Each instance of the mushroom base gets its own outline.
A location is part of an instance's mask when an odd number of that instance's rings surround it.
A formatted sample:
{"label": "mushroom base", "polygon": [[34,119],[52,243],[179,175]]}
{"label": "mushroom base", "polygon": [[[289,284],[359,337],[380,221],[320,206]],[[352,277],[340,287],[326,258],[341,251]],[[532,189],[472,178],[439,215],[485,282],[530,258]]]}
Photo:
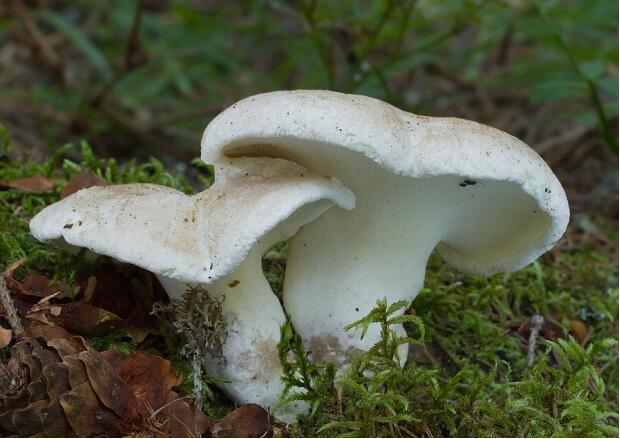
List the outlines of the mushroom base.
{"label": "mushroom base", "polygon": [[[225,326],[225,335],[220,349],[211,349],[207,347],[203,359],[207,374],[217,380],[217,385],[234,401],[241,404],[254,403],[271,410],[278,419],[291,421],[302,408],[291,405],[279,407],[278,405],[284,386],[281,380],[282,370],[278,357],[277,346],[280,339],[280,327],[286,320],[278,299],[272,292],[260,269],[260,258],[251,256],[231,275],[211,285],[199,285],[214,299],[222,302],[222,315]],[[189,285],[160,275],[159,279],[171,299],[179,299],[186,291]]]}

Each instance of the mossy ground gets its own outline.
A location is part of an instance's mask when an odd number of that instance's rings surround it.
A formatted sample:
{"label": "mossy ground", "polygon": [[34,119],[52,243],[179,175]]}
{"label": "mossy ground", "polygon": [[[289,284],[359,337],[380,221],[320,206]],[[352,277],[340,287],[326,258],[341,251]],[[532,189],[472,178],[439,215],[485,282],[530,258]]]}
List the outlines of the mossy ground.
{"label": "mossy ground", "polygon": [[[582,244],[567,250],[562,246],[521,271],[485,278],[464,275],[443,264],[437,256],[430,259],[425,287],[407,311],[411,337],[419,341],[411,344],[408,364],[404,371],[395,366],[389,350],[401,343],[389,329],[391,314],[387,304],[380,304],[366,323],[384,325],[384,343],[356,362],[344,376],[334,381],[329,366],[308,364],[302,350],[296,349],[290,332],[286,332],[280,350],[296,354],[283,356],[289,379],[302,376],[316,410],[289,429],[293,435],[450,436],[618,436],[618,266],[595,248]],[[120,166],[113,160],[96,160],[85,143],[80,154],[71,145],[61,149],[44,164],[9,159],[5,153],[0,164],[0,182],[40,174],[57,179],[58,184],[50,194],[28,195],[12,189],[0,191],[0,262],[3,267],[19,258],[28,260],[19,270],[36,269],[52,278],[72,282],[77,273],[90,268],[83,259],[37,241],[28,232],[28,220],[42,208],[58,199],[60,190],[70,176],[86,167],[112,183],[147,182],[165,184],[191,193],[192,187],[182,178],[170,175],[157,160],[141,165],[130,163]],[[263,261],[270,281],[277,291],[282,280],[285,248],[281,246],[268,253]],[[543,316],[546,323],[537,339],[534,365],[527,367],[528,323],[535,313]],[[121,332],[93,340],[98,348],[120,347],[127,352],[133,348],[130,338]],[[188,366],[163,339],[151,345],[188,375]],[[218,394],[206,404],[205,411],[218,416],[233,406]],[[617,239],[617,230],[611,230],[611,239]],[[381,371],[370,378],[367,371]],[[67,160],[68,154],[78,159]]]}

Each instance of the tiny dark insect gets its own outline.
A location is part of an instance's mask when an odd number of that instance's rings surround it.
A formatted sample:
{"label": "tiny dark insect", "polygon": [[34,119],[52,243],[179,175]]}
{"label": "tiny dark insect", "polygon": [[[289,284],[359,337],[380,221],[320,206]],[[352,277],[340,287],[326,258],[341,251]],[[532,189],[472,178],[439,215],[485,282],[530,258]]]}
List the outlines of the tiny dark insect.
{"label": "tiny dark insect", "polygon": [[466,179],[462,181],[464,182],[459,183],[460,188],[461,187],[472,186],[477,184],[479,182],[472,180]]}

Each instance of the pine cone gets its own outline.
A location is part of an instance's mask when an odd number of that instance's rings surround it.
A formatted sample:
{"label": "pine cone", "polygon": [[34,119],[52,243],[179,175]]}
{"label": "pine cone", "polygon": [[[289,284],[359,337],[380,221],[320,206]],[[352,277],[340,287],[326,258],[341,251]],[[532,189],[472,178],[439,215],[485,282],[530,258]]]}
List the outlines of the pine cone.
{"label": "pine cone", "polygon": [[142,430],[144,422],[137,400],[107,361],[80,337],[56,338],[47,341],[30,339],[15,344],[11,349],[11,357],[7,364],[0,365],[0,427],[9,433],[24,436],[66,437],[71,436],[122,436],[131,432]]}

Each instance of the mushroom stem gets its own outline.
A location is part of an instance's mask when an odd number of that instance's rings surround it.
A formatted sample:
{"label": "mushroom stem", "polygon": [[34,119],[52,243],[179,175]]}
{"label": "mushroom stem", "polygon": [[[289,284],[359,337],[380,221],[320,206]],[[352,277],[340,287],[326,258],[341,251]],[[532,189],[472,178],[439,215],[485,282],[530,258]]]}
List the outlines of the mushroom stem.
{"label": "mushroom stem", "polygon": [[[211,285],[200,284],[210,297],[221,301],[225,332],[220,351],[211,349],[203,359],[209,375],[221,381],[218,385],[234,400],[240,404],[259,403],[265,407],[275,407],[283,389],[281,379],[282,371],[278,359],[277,346],[280,336],[280,327],[286,320],[280,304],[263,274],[261,266],[261,258],[263,250],[261,246],[252,250],[244,262],[230,275]],[[178,299],[186,292],[187,284],[158,274],[159,279],[171,299]],[[193,322],[198,326],[202,322]]]}
{"label": "mushroom stem", "polygon": [[[47,207],[32,219],[30,225],[33,235],[40,240],[61,240],[74,247],[86,247],[97,253],[139,266],[157,275],[172,298],[180,298],[189,286],[201,286],[211,298],[222,299],[222,311],[227,336],[221,349],[214,349],[205,359],[213,374],[229,382],[218,383],[239,403],[251,402],[273,408],[279,399],[282,388],[280,367],[277,349],[284,313],[262,272],[261,257],[274,243],[288,239],[306,224],[313,221],[335,205],[348,209],[354,208],[355,196],[334,179],[309,173],[297,164],[279,159],[255,158],[242,158],[228,160],[226,165],[216,169],[218,178],[211,188],[191,197],[168,187],[146,184],[134,184],[87,188]],[[303,406],[285,406],[277,408],[276,416],[283,420]]]}
{"label": "mushroom stem", "polygon": [[[350,354],[368,350],[380,337],[379,328],[371,326],[362,340],[360,331],[343,331],[344,327],[369,313],[378,299],[386,297],[389,303],[401,300],[412,301],[423,286],[427,261],[434,248],[438,247],[446,258],[459,257],[463,249],[471,254],[470,261],[476,258],[493,261],[498,253],[509,251],[521,252],[530,242],[540,240],[547,229],[548,217],[544,215],[532,216],[531,212],[538,210],[537,202],[513,183],[479,180],[474,185],[462,186],[463,177],[454,176],[421,177],[414,180],[388,172],[360,155],[332,153],[332,161],[328,164],[322,163],[323,171],[332,176],[339,170],[339,179],[357,195],[356,209],[350,211],[332,210],[301,229],[299,233],[290,239],[284,285],[284,305],[295,327],[315,360],[328,360],[341,365],[348,364]],[[310,169],[320,166],[307,157],[303,164]],[[404,333],[404,329],[398,325],[397,332]],[[503,246],[493,245],[492,242],[503,242]]]}
{"label": "mushroom stem", "polygon": [[[381,338],[378,325],[371,325],[363,340],[359,331],[343,331],[345,326],[368,314],[379,299],[384,297],[391,303],[401,300],[412,301],[423,286],[427,260],[442,234],[441,215],[435,217],[430,206],[424,208],[427,191],[421,190],[419,195],[407,194],[411,204],[406,205],[398,200],[404,193],[385,188],[368,198],[360,189],[356,209],[349,215],[345,212],[329,211],[313,223],[307,225],[295,236],[290,239],[284,287],[284,303],[297,332],[301,335],[314,360],[328,360],[338,365],[348,364],[351,355],[367,350]],[[399,325],[393,329],[404,336],[404,329]],[[401,362],[406,360],[405,352],[400,352]]]}
{"label": "mushroom stem", "polygon": [[[322,199],[304,205],[258,240],[243,262],[229,275],[210,284],[199,284],[211,298],[222,302],[222,315],[225,325],[226,337],[219,352],[208,352],[204,358],[209,374],[222,381],[218,384],[232,399],[241,404],[254,403],[270,409],[275,417],[285,422],[294,421],[296,415],[306,409],[303,404],[293,403],[278,405],[284,386],[281,380],[282,370],[278,355],[277,346],[280,340],[280,329],[286,320],[282,307],[262,271],[262,255],[275,243],[286,239],[295,233],[301,225],[309,223],[321,215],[334,204],[328,200]],[[188,284],[162,275],[157,276],[171,299],[180,299],[187,289]]]}

